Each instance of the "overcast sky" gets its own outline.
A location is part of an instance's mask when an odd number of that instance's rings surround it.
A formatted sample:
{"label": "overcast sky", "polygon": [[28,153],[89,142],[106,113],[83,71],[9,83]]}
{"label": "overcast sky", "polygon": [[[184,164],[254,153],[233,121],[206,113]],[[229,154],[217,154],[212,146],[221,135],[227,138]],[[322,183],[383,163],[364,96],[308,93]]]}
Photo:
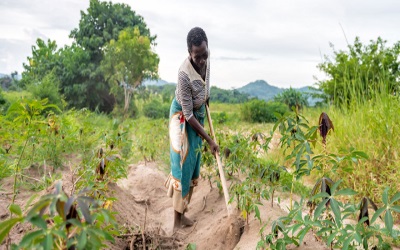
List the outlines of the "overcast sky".
{"label": "overcast sky", "polygon": [[[202,27],[207,33],[211,55],[211,84],[226,89],[237,88],[255,80],[262,79],[275,86],[289,88],[311,85],[316,82],[314,76],[321,80],[326,76],[316,68],[322,61],[323,55],[332,55],[331,42],[337,50],[346,50],[346,37],[351,45],[357,35],[365,45],[372,39],[376,40],[379,36],[388,41],[389,46],[400,40],[399,26],[400,22],[400,1],[396,0],[280,0],[205,0],[201,1],[183,0],[127,0],[112,2],[126,3],[138,14],[143,16],[152,34],[157,34],[155,50],[160,57],[159,74],[162,79],[171,82],[176,82],[178,68],[187,55],[186,40],[187,32],[194,26]],[[21,73],[23,69],[22,64],[27,62],[27,56],[32,56],[31,47],[38,38],[55,40],[59,48],[72,42],[68,37],[71,30],[78,27],[81,9],[86,12],[90,0],[0,0],[0,73],[9,74],[16,70]]]}

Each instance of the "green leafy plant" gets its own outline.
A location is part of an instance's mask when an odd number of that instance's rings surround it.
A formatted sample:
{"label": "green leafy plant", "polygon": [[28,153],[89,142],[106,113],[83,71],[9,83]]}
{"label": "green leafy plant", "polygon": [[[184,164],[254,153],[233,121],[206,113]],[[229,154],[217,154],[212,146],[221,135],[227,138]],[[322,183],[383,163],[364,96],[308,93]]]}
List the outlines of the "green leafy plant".
{"label": "green leafy plant", "polygon": [[400,52],[400,43],[398,42],[391,47],[387,47],[385,39],[380,38],[370,41],[370,44],[365,45],[361,43],[360,39],[356,37],[354,43],[349,45],[347,51],[334,51],[334,57],[330,60],[327,55],[324,62],[318,65],[319,69],[330,77],[326,80],[319,81],[318,85],[327,95],[328,101],[343,107],[348,107],[352,104],[361,103],[366,101],[378,94],[383,93],[392,95],[398,91],[398,77],[400,72],[397,59]]}
{"label": "green leafy plant", "polygon": [[97,249],[105,246],[103,241],[114,241],[112,235],[117,235],[115,220],[110,212],[102,208],[98,202],[92,198],[84,195],[88,190],[84,189],[76,195],[68,197],[63,190],[61,182],[57,182],[54,193],[45,195],[40,198],[26,214],[23,214],[21,208],[13,203],[10,207],[10,212],[17,216],[8,220],[4,221],[0,224],[0,241],[1,243],[14,225],[19,222],[24,222],[29,223],[33,226],[34,230],[26,234],[19,243],[18,245],[13,244],[13,249],[39,248],[46,249],[60,249],[74,247],[81,249],[93,248]]}
{"label": "green leafy plant", "polygon": [[[271,248],[284,248],[289,244],[301,244],[306,233],[312,230],[316,233],[316,237],[332,248],[351,249],[361,246],[365,249],[376,247],[386,249],[389,245],[385,239],[391,238],[395,241],[399,232],[393,228],[393,214],[398,212],[400,207],[396,203],[400,198],[400,194],[396,193],[392,199],[388,199],[389,189],[385,189],[382,198],[384,206],[379,208],[369,199],[365,198],[358,204],[351,203],[349,197],[357,193],[349,188],[338,189],[342,180],[334,182],[331,178],[323,175],[316,183],[311,193],[311,197],[307,204],[310,210],[307,215],[302,212],[304,206],[303,199],[291,208],[288,215],[280,218],[273,226],[271,234],[264,235],[264,227],[260,232],[262,236],[258,246],[270,245]],[[326,113],[322,113],[319,120],[319,126],[310,128],[305,124],[301,124],[301,117],[295,113],[295,119],[288,117],[275,124],[275,128],[279,126],[282,133],[281,144],[286,146],[285,150],[293,149],[284,160],[294,159],[294,174],[299,178],[314,171],[319,171],[322,175],[330,173],[334,175],[341,166],[341,162],[347,161],[357,165],[359,160],[369,158],[364,152],[353,149],[342,157],[332,153],[328,153],[326,136],[333,125]],[[314,155],[310,145],[316,145],[315,134],[317,127],[322,138],[323,154]],[[370,226],[383,212],[385,216],[385,228],[381,228],[377,225]],[[368,204],[371,204],[375,211],[371,221],[368,215]],[[278,231],[282,232],[283,238],[277,238]],[[353,219],[355,223],[347,223],[348,219]],[[359,210],[358,221],[355,221],[357,211]],[[304,133],[301,128],[309,128]]]}

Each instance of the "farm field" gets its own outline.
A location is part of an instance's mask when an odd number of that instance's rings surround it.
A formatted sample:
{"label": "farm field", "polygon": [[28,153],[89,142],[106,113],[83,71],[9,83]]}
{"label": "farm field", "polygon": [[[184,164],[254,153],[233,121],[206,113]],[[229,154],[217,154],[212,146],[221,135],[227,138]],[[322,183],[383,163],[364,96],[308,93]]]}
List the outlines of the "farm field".
{"label": "farm field", "polygon": [[[45,8],[27,3],[8,1],[1,8],[5,20],[0,61],[0,249],[10,250],[93,249],[222,249],[346,249],[400,249],[400,114],[400,41],[389,42],[379,36],[390,34],[389,39],[395,39],[396,32],[383,33],[393,26],[388,14],[395,13],[393,4],[374,6],[370,3],[350,4],[344,1],[335,7],[318,2],[287,6],[260,2],[241,4],[234,0],[221,11],[214,1],[156,4],[140,0],[132,8],[129,4],[91,0],[73,4],[48,1]],[[201,153],[200,177],[185,215],[195,222],[185,228],[172,221],[181,214],[173,209],[173,202],[167,195],[166,180],[170,173],[170,142],[177,158],[191,165],[192,153]],[[184,156],[185,140],[169,141],[169,116],[174,97],[184,108],[178,124],[186,129],[189,123],[207,142]],[[205,117],[204,132],[195,120],[203,115],[202,108],[189,117],[190,108],[209,103],[213,127]],[[327,40],[339,36],[332,25],[321,21],[343,20],[347,22],[338,24],[346,42],[337,46]],[[368,42],[353,34],[346,36],[347,27],[354,33],[368,29]],[[370,23],[371,17],[382,13],[386,16]],[[324,55],[323,43],[329,44],[330,54]],[[189,145],[196,135],[187,130]],[[311,69],[318,69],[321,76],[311,76]],[[182,224],[191,224],[190,220],[180,216]],[[212,155],[217,143],[219,147],[219,156]],[[19,73],[14,68],[17,63],[24,69]],[[297,11],[298,7],[306,7],[309,12]],[[57,36],[58,42],[49,34],[51,30]],[[375,15],[365,15],[367,10],[373,10]],[[359,24],[350,29],[348,22]],[[26,27],[18,27],[27,20]],[[31,27],[37,21],[39,26]]]}
{"label": "farm field", "polygon": [[[365,151],[351,149],[347,152],[341,151],[337,156],[336,161],[332,160],[334,152],[340,149],[330,146],[336,142],[335,135],[343,133],[340,127],[350,123],[341,123],[338,111],[329,112],[336,130],[328,132],[325,147],[317,129],[319,110],[311,109],[301,112],[315,124],[306,126],[305,117],[298,116],[304,123],[296,132],[307,131],[294,138],[288,126],[294,113],[274,124],[254,124],[232,119],[238,115],[228,113],[225,122],[215,122],[214,126],[221,149],[221,155],[235,212],[228,218],[215,160],[208,152],[204,153],[200,184],[195,190],[187,215],[196,221],[194,226],[172,233],[172,201],[167,197],[164,183],[169,171],[167,119],[151,119],[145,118],[121,120],[85,111],[68,111],[61,114],[50,114],[46,117],[33,113],[19,103],[13,115],[13,122],[9,122],[9,117],[2,116],[1,138],[3,147],[1,160],[4,167],[1,173],[1,198],[0,215],[3,222],[19,218],[2,244],[3,249],[9,238],[10,243],[25,245],[46,241],[45,234],[34,237],[28,232],[44,230],[61,244],[80,244],[80,238],[70,233],[63,237],[56,230],[57,223],[64,230],[62,215],[56,207],[68,204],[75,204],[80,222],[93,220],[91,225],[73,224],[77,236],[86,230],[94,232],[88,239],[94,239],[94,244],[103,244],[112,249],[129,249],[132,242],[134,249],[143,247],[141,239],[146,238],[146,245],[150,248],[173,249],[243,249],[268,248],[268,240],[278,245],[285,240],[289,250],[299,244],[298,249],[329,249],[322,237],[310,231],[319,229],[308,215],[310,208],[306,203],[312,199],[313,186],[320,180],[317,190],[327,192],[327,188],[333,190],[333,184],[327,180],[339,180],[343,169],[354,168],[345,172],[353,178],[363,180],[365,173],[358,168],[372,164]],[[388,202],[395,201],[398,184],[379,186],[377,192],[343,177],[339,190],[343,195],[333,196],[331,202],[337,202],[341,215],[356,224],[361,198],[368,195],[379,207],[383,204],[379,197],[386,194]],[[312,152],[311,157],[323,158],[320,153],[329,149],[329,160],[325,162],[316,160],[311,171],[308,167],[296,169],[296,159],[308,159],[295,153],[286,153],[294,146],[281,148],[290,138],[294,141],[308,135],[303,154],[307,153],[307,141]],[[396,241],[391,241],[385,230],[387,221],[386,216],[382,220],[375,218],[375,235],[382,235],[384,241],[396,249]],[[298,216],[300,211],[305,228],[311,224],[306,232],[293,229],[293,223],[282,225],[289,216]],[[316,206],[324,221],[337,216],[335,208]],[[392,210],[384,212],[392,215],[392,235],[398,233],[399,217],[395,206]],[[212,117],[220,117],[220,113],[229,110],[228,105],[216,104],[211,113]],[[38,112],[51,106],[34,101],[26,104]],[[325,195],[319,193],[313,202],[324,202]],[[36,217],[43,213],[46,224],[39,224]],[[341,244],[339,232],[333,244]],[[279,238],[269,238],[275,229]],[[104,174],[100,174],[99,167],[106,165]],[[378,177],[386,180],[395,177],[383,175]],[[375,212],[370,205],[370,219]],[[270,132],[279,126],[287,128]],[[51,193],[58,195],[43,199]],[[368,245],[376,242],[369,238]],[[230,151],[230,156],[225,152],[227,147]],[[95,231],[101,227],[104,233]],[[323,175],[328,178],[321,182]],[[21,133],[21,126],[25,132]],[[287,237],[293,234],[294,238]]]}

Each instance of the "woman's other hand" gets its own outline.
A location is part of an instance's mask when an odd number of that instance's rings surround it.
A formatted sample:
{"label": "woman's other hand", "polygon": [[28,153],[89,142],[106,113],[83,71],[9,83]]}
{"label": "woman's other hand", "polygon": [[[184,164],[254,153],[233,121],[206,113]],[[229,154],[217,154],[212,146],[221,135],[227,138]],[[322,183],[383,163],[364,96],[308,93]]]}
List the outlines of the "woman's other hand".
{"label": "woman's other hand", "polygon": [[217,153],[215,152],[219,152],[219,147],[212,139],[209,143],[211,153],[214,155]]}

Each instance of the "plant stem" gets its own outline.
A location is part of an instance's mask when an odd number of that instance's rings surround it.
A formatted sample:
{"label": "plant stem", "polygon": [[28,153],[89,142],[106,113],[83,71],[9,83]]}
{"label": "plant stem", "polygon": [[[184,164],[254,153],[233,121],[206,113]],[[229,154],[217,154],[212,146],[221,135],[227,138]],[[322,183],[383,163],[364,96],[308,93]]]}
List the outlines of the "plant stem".
{"label": "plant stem", "polygon": [[[31,123],[32,117],[31,115],[29,121],[27,128],[28,128],[28,135],[25,141],[24,146],[18,160],[15,171],[13,187],[13,193],[12,204],[14,204],[16,196],[16,191],[17,178],[19,170],[19,166],[23,155],[29,139],[29,128]],[[8,239],[6,245],[7,250],[9,249],[9,244],[11,244],[11,239],[9,236],[9,232],[7,236]],[[10,218],[12,218],[13,214],[12,212],[10,215]]]}
{"label": "plant stem", "polygon": [[326,146],[326,141],[324,141],[323,144],[323,151],[325,156],[324,159],[325,159],[322,166],[322,177],[326,176],[325,175],[326,163],[327,165],[326,161],[327,157]]}
{"label": "plant stem", "polygon": [[293,196],[294,182],[294,174],[293,174],[291,186],[290,199],[290,210],[294,209],[293,208]]}
{"label": "plant stem", "polygon": [[28,135],[25,141],[24,146],[18,160],[15,171],[16,171],[14,176],[13,193],[12,204],[14,204],[16,196],[17,177],[19,172],[19,166],[26,147],[30,137],[29,136],[29,128],[31,123],[32,117],[32,115],[29,120],[28,127],[27,125],[28,131]]}

